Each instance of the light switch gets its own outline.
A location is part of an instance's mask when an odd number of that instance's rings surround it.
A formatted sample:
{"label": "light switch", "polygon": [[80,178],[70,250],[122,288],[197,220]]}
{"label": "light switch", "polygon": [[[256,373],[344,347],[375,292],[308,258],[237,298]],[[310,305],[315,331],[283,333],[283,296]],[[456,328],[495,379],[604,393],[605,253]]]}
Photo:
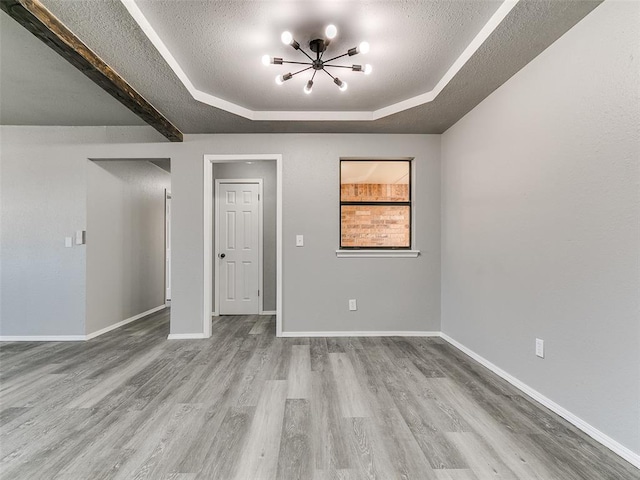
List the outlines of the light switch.
{"label": "light switch", "polygon": [[83,230],[79,230],[81,231],[76,231],[75,241],[76,245],[81,245],[85,244],[85,231]]}
{"label": "light switch", "polygon": [[296,235],[296,246],[298,247],[300,247],[304,246],[304,239],[303,235]]}
{"label": "light switch", "polygon": [[65,237],[65,247],[67,248],[71,248],[73,245],[73,238],[71,237]]}

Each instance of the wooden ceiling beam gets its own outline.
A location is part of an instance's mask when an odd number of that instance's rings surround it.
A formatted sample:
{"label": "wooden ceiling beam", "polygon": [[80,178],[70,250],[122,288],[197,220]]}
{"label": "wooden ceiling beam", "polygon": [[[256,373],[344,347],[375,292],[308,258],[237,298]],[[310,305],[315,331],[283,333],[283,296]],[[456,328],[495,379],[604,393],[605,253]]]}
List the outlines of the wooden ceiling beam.
{"label": "wooden ceiling beam", "polygon": [[95,83],[168,139],[174,142],[183,142],[183,134],[161,113],[143,97],[125,80],[89,48],[37,0],[0,0],[0,8],[20,24],[70,63]]}

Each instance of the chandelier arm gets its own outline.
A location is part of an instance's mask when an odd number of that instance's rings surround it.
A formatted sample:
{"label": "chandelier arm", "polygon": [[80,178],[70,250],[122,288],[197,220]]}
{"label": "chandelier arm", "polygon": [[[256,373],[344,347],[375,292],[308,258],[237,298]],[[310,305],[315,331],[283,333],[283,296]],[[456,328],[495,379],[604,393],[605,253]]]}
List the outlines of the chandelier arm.
{"label": "chandelier arm", "polygon": [[329,65],[325,63],[324,66],[324,67],[341,68],[351,69],[353,68],[352,66],[334,65]]}
{"label": "chandelier arm", "polygon": [[298,74],[308,70],[312,68],[310,65],[309,67],[302,69],[294,73],[292,73],[292,76],[294,76]]}
{"label": "chandelier arm", "polygon": [[312,65],[312,63],[308,62],[304,62],[288,61],[284,61],[284,59],[282,63],[291,64],[308,65]]}
{"label": "chandelier arm", "polygon": [[335,77],[329,72],[325,69],[321,70],[323,71],[333,79],[335,80],[336,77]]}
{"label": "chandelier arm", "polygon": [[344,54],[334,57],[323,62],[325,63],[330,62],[339,58],[341,58],[348,55],[348,53],[344,53]]}
{"label": "chandelier arm", "polygon": [[313,78],[314,80],[316,74],[318,70],[314,70],[314,72],[311,78],[311,81],[313,81]]}
{"label": "chandelier arm", "polygon": [[312,62],[315,60],[301,48],[297,49],[301,52]]}

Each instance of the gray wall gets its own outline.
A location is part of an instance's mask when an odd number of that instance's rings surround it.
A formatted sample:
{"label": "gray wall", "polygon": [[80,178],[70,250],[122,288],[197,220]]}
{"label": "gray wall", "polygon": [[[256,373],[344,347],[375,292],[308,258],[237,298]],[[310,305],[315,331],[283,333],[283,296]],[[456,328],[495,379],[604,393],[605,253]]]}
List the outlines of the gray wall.
{"label": "gray wall", "polygon": [[82,128],[56,127],[0,127],[1,146],[0,151],[0,266],[0,335],[7,336],[62,335],[85,335],[86,291],[86,245],[64,248],[65,236],[73,236],[76,230],[86,230],[87,159],[93,151],[97,157],[110,157],[114,151],[126,156],[127,151],[146,151],[150,142],[162,142],[155,145],[162,147],[163,143],[160,136],[149,127],[117,128],[92,127]]}
{"label": "gray wall", "polygon": [[[29,167],[41,155],[55,163],[57,170],[70,168],[68,184],[76,195],[55,189],[60,198],[54,207],[62,212],[69,208],[86,211],[86,158],[172,158],[172,310],[171,333],[202,333],[204,288],[203,247],[203,154],[281,153],[283,157],[283,191],[284,331],[323,331],[440,330],[440,136],[434,135],[187,135],[183,144],[172,144],[164,141],[149,128],[86,127],[74,128],[52,127],[2,127],[3,149],[11,149],[11,177],[30,176]],[[340,259],[335,256],[339,234],[339,156],[411,156],[416,158],[416,239],[422,256],[412,259]],[[85,295],[84,263],[74,276],[79,285],[77,295]],[[14,309],[22,308],[40,293],[36,292],[14,303]],[[295,248],[295,234],[305,234],[305,248]],[[348,298],[358,298],[358,312],[348,312]],[[17,268],[35,269],[27,258],[16,261]],[[84,317],[83,296],[77,316],[80,328]],[[42,306],[43,313],[56,304],[53,299]],[[2,206],[3,213],[11,209],[13,198]],[[68,287],[58,282],[51,287],[61,291]],[[11,244],[7,255],[15,256],[16,246]],[[7,290],[3,265],[3,294]],[[416,293],[409,285],[419,286],[421,294]],[[65,266],[63,277],[72,274]]]}
{"label": "gray wall", "polygon": [[[259,161],[248,164],[241,162],[219,163],[213,164],[214,189],[213,194],[213,214],[215,219],[215,201],[216,197],[215,186],[215,179],[233,179],[248,178],[255,179],[259,178],[263,180],[263,251],[264,255],[263,262],[263,310],[268,311],[276,311],[276,305],[277,280],[276,273],[276,190],[277,179],[275,161]],[[214,283],[212,301],[214,302],[217,289]],[[215,247],[215,230],[214,232],[214,249]],[[215,225],[214,220],[211,225]]]}
{"label": "gray wall", "polygon": [[164,304],[165,300],[164,270],[165,266],[164,229],[165,189],[170,191],[170,174],[146,161],[87,161],[87,267],[86,282],[87,288],[86,332],[91,333]]}
{"label": "gray wall", "polygon": [[86,254],[85,245],[64,248],[64,238],[86,228],[85,205],[85,159],[58,156],[54,145],[42,144],[36,132],[23,130],[14,144],[3,130],[1,151],[0,210],[1,215],[0,260],[1,266],[0,335],[7,336],[36,335],[84,335],[85,295],[84,277]]}
{"label": "gray wall", "polygon": [[[187,135],[185,147],[195,152],[219,154],[281,153],[283,157],[283,182],[284,332],[322,331],[439,330],[440,232],[439,137],[426,135],[309,135]],[[335,258],[339,237],[339,156],[416,156],[417,246],[424,254],[413,259],[355,259]],[[202,280],[194,280],[197,270],[202,264],[202,192],[188,187],[202,182],[202,156],[194,155],[172,162],[172,180],[174,199],[173,253],[188,252],[188,258],[179,265],[174,264],[173,284],[175,301],[171,311],[173,316],[180,313],[181,325],[172,323],[172,334],[202,331],[202,289],[180,290],[188,284],[181,280],[190,275],[194,277],[192,285],[202,285]],[[349,312],[346,305],[349,298],[358,298],[358,312]],[[305,234],[305,248],[295,248],[295,234]],[[189,302],[176,311],[178,295],[183,295]],[[408,285],[422,285],[421,295],[417,295]]]}
{"label": "gray wall", "polygon": [[[442,328],[444,332],[627,447],[640,454],[640,239],[639,230],[640,84],[640,4],[633,2],[605,2],[443,135],[443,201]],[[545,339],[546,359],[534,356],[535,337]]]}

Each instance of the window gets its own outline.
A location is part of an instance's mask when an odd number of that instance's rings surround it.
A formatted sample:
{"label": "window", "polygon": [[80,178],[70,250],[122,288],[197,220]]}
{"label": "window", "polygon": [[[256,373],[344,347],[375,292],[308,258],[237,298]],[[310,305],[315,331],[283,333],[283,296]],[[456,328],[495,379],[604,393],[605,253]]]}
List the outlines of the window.
{"label": "window", "polygon": [[411,160],[341,160],[340,177],[340,202],[341,216],[340,249],[411,249]]}

